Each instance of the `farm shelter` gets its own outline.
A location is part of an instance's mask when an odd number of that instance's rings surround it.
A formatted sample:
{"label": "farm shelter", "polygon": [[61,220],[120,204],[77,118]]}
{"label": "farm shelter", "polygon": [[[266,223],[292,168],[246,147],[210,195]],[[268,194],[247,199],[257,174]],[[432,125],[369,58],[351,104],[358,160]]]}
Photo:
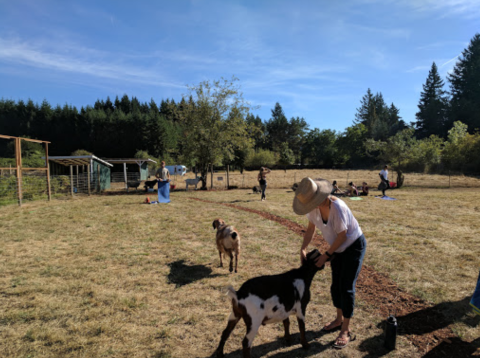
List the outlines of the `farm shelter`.
{"label": "farm shelter", "polygon": [[51,176],[59,179],[59,185],[67,186],[71,194],[80,192],[89,193],[92,191],[102,191],[110,188],[111,178],[111,169],[113,165],[93,155],[87,155],[83,156],[55,156],[49,157],[50,171]]}
{"label": "farm shelter", "polygon": [[112,182],[122,182],[126,183],[128,181],[140,181],[147,180],[149,176],[149,172],[148,167],[149,164],[155,166],[157,162],[149,158],[144,159],[136,158],[105,158],[104,160],[108,161],[109,163],[113,164],[112,175]]}

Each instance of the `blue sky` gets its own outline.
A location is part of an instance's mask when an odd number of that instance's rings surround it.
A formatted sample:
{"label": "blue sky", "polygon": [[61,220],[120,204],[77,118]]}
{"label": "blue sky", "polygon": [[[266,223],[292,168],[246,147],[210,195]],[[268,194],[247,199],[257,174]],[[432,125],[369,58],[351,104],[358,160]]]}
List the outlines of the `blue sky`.
{"label": "blue sky", "polygon": [[126,94],[148,102],[153,98],[158,103],[163,99],[172,98],[177,101],[188,92],[186,86],[209,80],[237,77],[245,99],[259,108],[252,112],[267,121],[276,102],[280,103],[287,117],[303,117],[312,128],[343,130],[352,124],[361,99],[368,89],[382,93],[387,103],[394,103],[407,123],[414,121],[420,94],[432,63],[436,62],[443,80],[454,66],[457,58],[480,28],[480,0],[366,0],[344,1],[315,0],[305,1],[260,0],[176,1],[103,1],[0,0],[0,98],[17,100],[30,98],[39,103],[44,99],[53,105],[68,103],[77,107],[92,105],[98,99],[114,98]]}

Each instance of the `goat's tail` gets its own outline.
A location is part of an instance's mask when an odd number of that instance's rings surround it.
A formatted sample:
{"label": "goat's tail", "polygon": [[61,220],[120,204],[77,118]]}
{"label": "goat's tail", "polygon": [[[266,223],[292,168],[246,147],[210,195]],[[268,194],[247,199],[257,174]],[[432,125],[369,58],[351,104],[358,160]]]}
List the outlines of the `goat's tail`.
{"label": "goat's tail", "polygon": [[227,296],[229,296],[232,300],[232,305],[236,306],[238,305],[238,301],[237,294],[233,286],[228,286],[227,289]]}

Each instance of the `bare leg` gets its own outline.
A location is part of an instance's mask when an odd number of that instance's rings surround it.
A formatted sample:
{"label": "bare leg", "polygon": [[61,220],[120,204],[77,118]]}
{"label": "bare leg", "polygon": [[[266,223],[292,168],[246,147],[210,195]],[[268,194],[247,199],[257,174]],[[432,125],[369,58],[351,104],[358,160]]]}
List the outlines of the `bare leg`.
{"label": "bare leg", "polygon": [[235,273],[237,273],[238,263],[238,253],[236,253],[235,256]]}
{"label": "bare leg", "polygon": [[335,342],[337,346],[343,346],[349,343],[350,338],[349,334],[350,334],[349,328],[350,318],[344,318],[344,319],[340,333]]}
{"label": "bare leg", "polygon": [[[326,325],[325,324],[324,329],[328,331],[339,326],[343,324],[343,313],[341,309],[337,308],[336,311],[337,311],[337,315],[335,319]],[[326,328],[329,327],[328,329]]]}

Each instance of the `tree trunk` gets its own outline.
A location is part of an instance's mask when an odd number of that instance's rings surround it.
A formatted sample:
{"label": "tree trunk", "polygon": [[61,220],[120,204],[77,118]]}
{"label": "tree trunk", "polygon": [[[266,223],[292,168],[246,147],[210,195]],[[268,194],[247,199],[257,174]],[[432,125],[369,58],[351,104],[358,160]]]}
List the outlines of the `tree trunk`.
{"label": "tree trunk", "polygon": [[207,190],[207,182],[208,168],[203,168],[202,166],[201,171],[201,176],[203,180],[202,181],[201,180],[202,184],[201,190]]}
{"label": "tree trunk", "polygon": [[397,188],[401,188],[403,185],[404,180],[404,176],[402,171],[398,169],[397,171],[396,169],[397,175]]}

